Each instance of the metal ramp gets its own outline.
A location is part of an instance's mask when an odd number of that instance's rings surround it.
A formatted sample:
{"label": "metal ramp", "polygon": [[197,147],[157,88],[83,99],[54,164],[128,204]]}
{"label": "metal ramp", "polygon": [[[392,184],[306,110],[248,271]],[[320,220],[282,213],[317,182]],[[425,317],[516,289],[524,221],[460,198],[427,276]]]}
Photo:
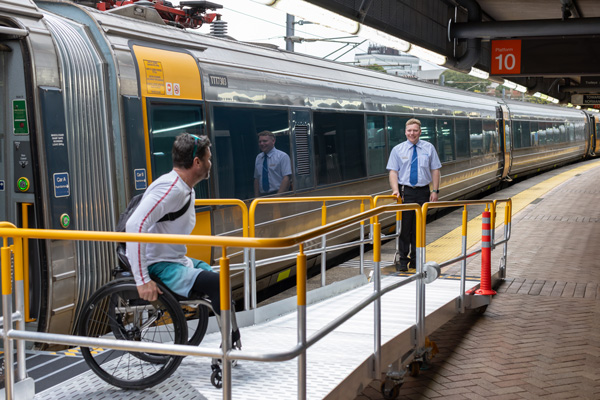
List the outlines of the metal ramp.
{"label": "metal ramp", "polygon": [[[353,399],[372,379],[372,361],[374,345],[374,307],[372,303],[307,351],[307,399]],[[107,384],[90,371],[35,395],[35,399],[141,399],[222,399],[222,391],[210,385],[210,358],[187,357],[173,376],[163,383],[145,391],[125,391]],[[287,362],[261,362],[241,361],[233,370],[233,399],[297,399],[298,363],[295,359]],[[416,293],[416,283],[412,282],[383,296],[381,310],[382,366],[400,359],[414,347],[414,336]],[[297,344],[297,315],[287,306],[276,303],[261,309],[240,313],[240,325],[250,318],[261,319],[266,321],[242,328],[242,339],[244,350],[266,354],[289,349]],[[307,308],[308,337],[344,312],[349,310],[373,292],[373,283],[366,283],[361,275],[354,282],[361,279],[363,284],[339,294],[340,286],[333,285],[322,288]],[[439,278],[426,287],[426,335],[430,333],[456,315],[461,280]],[[205,336],[202,346],[218,348],[222,339],[217,331]],[[407,277],[386,276],[381,279],[383,289]],[[478,282],[466,281],[466,290],[477,286]],[[287,307],[288,313],[276,316]],[[288,306],[293,299],[287,299]]]}

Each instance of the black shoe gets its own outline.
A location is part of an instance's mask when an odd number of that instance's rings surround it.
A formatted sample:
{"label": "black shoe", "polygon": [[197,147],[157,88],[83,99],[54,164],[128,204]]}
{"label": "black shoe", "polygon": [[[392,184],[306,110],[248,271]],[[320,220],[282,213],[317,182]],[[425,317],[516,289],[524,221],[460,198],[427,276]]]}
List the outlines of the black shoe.
{"label": "black shoe", "polygon": [[405,264],[395,264],[396,271],[399,272],[404,272],[408,271],[408,266]]}

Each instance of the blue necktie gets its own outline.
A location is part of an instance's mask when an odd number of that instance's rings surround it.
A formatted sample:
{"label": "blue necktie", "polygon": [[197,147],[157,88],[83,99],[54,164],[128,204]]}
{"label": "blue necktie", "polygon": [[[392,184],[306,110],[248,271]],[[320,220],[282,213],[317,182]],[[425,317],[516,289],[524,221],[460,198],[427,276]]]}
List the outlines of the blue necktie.
{"label": "blue necktie", "polygon": [[416,145],[417,144],[413,145],[413,151],[411,163],[410,176],[410,185],[414,187],[415,186],[417,185],[418,181],[418,166],[417,149]]}
{"label": "blue necktie", "polygon": [[262,181],[263,192],[268,193],[269,191],[269,187],[268,166],[268,158],[266,154],[264,154],[263,157]]}

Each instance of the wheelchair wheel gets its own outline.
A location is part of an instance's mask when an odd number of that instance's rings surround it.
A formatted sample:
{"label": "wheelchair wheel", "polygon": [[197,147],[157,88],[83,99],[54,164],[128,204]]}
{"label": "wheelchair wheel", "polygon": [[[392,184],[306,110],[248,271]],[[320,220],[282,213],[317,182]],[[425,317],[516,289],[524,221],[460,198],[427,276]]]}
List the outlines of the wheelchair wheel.
{"label": "wheelchair wheel", "polygon": [[188,333],[188,345],[197,346],[201,343],[206,333],[208,325],[209,313],[208,307],[202,304],[198,304],[193,306],[181,304],[181,307],[187,323]]}
{"label": "wheelchair wheel", "polygon": [[[78,334],[83,336],[156,343],[187,344],[187,330],[184,317],[179,304],[171,295],[163,293],[155,302],[145,301],[139,298],[135,283],[129,279],[112,281],[94,293],[86,303],[83,310],[78,328]],[[131,352],[120,350],[101,350],[82,347],[81,351],[86,362],[97,375],[110,384],[125,389],[135,389],[139,390],[154,386],[168,378],[179,366],[183,357],[143,352]]]}

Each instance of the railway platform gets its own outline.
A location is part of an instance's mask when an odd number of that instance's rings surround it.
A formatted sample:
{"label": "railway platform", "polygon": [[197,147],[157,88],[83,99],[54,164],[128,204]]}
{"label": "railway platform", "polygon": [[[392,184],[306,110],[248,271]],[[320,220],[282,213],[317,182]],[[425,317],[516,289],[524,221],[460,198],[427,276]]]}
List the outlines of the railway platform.
{"label": "railway platform", "polygon": [[[531,399],[535,398],[564,399],[600,399],[600,265],[598,261],[598,245],[600,241],[600,163],[592,160],[548,172],[514,185],[499,194],[503,197],[512,197],[514,207],[506,277],[484,314],[466,313],[455,317],[430,336],[440,350],[429,367],[416,378],[408,377],[400,391],[398,399]],[[379,390],[379,382],[374,381],[355,400],[379,400],[384,398]],[[468,269],[477,267],[479,260],[473,259],[468,264]],[[439,224],[448,224],[452,218],[446,218]]]}
{"label": "railway platform", "polygon": [[[512,235],[508,248],[507,277],[484,314],[467,313],[453,317],[429,335],[440,351],[417,377],[408,377],[400,389],[399,398],[538,398],[598,398],[600,394],[600,325],[600,271],[597,267],[596,250],[600,237],[600,207],[596,206],[600,183],[600,161],[592,160],[557,169],[527,180],[496,194],[498,198],[513,197]],[[375,380],[357,392],[351,381],[358,370],[369,368],[365,361],[373,350],[372,327],[372,307],[340,327],[328,340],[309,348],[307,399],[334,398],[364,400],[384,399],[379,389],[382,381]],[[127,391],[114,388],[87,371],[52,385],[53,376],[43,377],[37,382],[35,399],[170,399],[220,399],[223,393],[209,385],[210,359],[187,357],[173,376],[163,383],[145,391]],[[243,361],[233,370],[233,399],[296,399],[297,363],[293,360],[285,363],[262,363]],[[242,329],[244,348],[273,351],[296,341],[295,316],[284,311],[291,299],[282,298],[265,307],[265,323]],[[355,275],[339,286],[308,307],[309,331],[331,322],[330,310],[340,310],[373,290],[356,275],[356,261],[351,261],[330,270],[327,279]],[[392,313],[403,316],[382,326],[383,352],[395,352],[411,341],[409,329],[414,322],[414,307],[402,307],[416,297],[410,289],[402,294],[391,292],[382,305],[382,315]],[[456,299],[457,267],[451,266],[442,271],[442,277],[427,287],[427,318],[433,325]],[[444,244],[460,225],[460,217],[453,213],[427,224],[427,260],[435,260],[449,250]],[[396,273],[391,265],[394,251],[393,241],[382,247],[383,286],[391,285],[411,275]],[[480,257],[473,256],[467,264],[467,274],[479,275]],[[203,346],[218,345],[219,335],[215,333],[206,336]],[[72,354],[80,369],[84,364],[77,354]],[[467,280],[468,289],[479,282]],[[28,372],[32,377],[39,366]],[[40,363],[50,365],[51,359]]]}

